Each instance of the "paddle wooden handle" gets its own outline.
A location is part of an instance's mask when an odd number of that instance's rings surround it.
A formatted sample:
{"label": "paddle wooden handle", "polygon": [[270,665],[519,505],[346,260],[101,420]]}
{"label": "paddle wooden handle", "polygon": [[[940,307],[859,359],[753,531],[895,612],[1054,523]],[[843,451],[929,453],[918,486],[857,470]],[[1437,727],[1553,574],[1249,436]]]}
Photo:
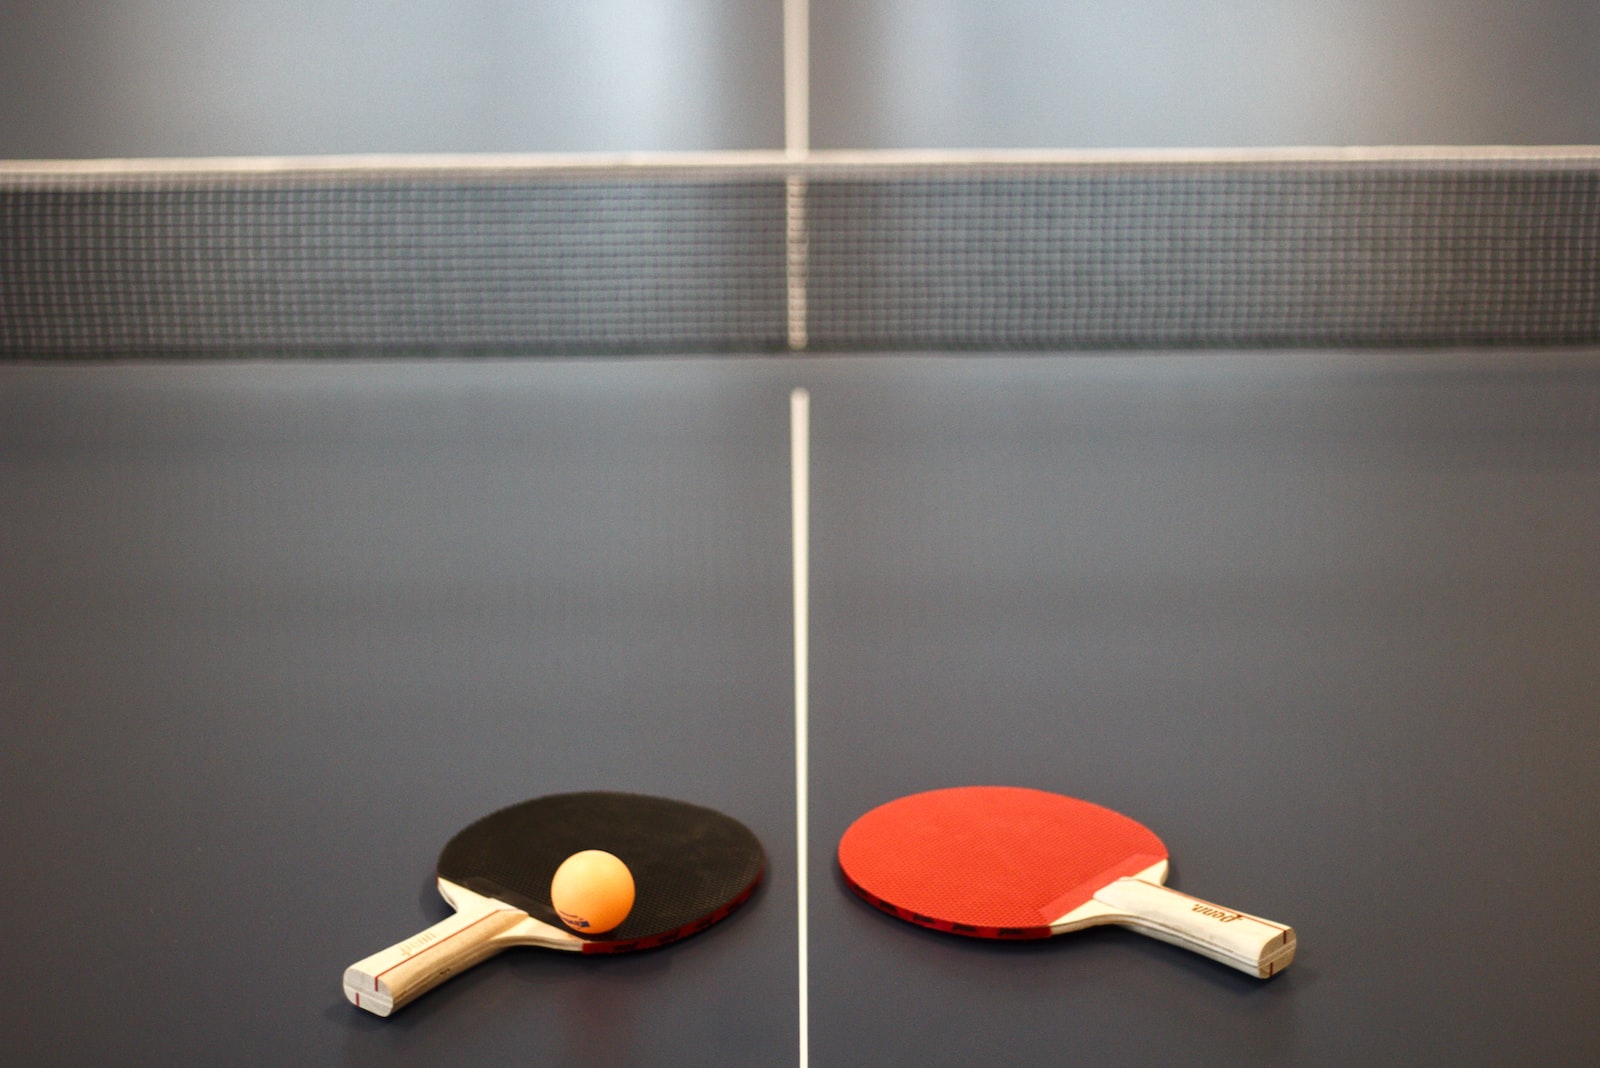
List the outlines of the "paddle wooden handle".
{"label": "paddle wooden handle", "polygon": [[505,945],[496,939],[529,918],[526,913],[497,902],[484,899],[462,902],[463,908],[418,934],[349,966],[344,975],[345,996],[355,1005],[383,1018],[453,975],[495,954]]}
{"label": "paddle wooden handle", "polygon": [[1130,877],[1117,880],[1095,894],[1095,900],[1123,914],[1115,920],[1150,936],[1183,947],[1260,978],[1267,978],[1289,966],[1295,953],[1296,935],[1290,927],[1194,898],[1158,884]]}

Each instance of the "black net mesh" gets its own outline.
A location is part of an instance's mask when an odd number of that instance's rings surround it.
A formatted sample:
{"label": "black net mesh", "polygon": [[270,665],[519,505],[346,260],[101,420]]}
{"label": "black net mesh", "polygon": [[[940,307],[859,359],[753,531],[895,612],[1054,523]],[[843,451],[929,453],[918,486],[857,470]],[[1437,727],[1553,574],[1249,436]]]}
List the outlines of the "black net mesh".
{"label": "black net mesh", "polygon": [[418,163],[194,169],[0,165],[0,354],[16,357],[501,351],[534,354],[714,351],[972,349],[1593,343],[1600,340],[1600,151],[1347,159],[1123,160],[631,164],[562,166],[532,163],[456,168]]}
{"label": "black net mesh", "polygon": [[703,174],[684,178],[544,175],[433,176],[401,174],[352,177],[292,175],[66,182],[0,187],[0,348],[13,353],[106,353],[418,348],[618,351],[773,348],[784,343],[783,188],[763,181]]}
{"label": "black net mesh", "polygon": [[808,194],[810,341],[822,348],[998,348],[1580,342],[1600,334],[1600,170],[1538,167],[1411,166],[1149,166],[994,169],[812,180]]}

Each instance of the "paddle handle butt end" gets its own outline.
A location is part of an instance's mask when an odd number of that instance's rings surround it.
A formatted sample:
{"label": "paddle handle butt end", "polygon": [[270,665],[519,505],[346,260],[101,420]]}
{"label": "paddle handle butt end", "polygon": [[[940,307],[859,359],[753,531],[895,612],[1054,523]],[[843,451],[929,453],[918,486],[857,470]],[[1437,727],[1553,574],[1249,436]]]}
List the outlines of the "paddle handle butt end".
{"label": "paddle handle butt end", "polygon": [[1175,944],[1259,978],[1270,978],[1287,968],[1294,960],[1297,944],[1294,928],[1207,902],[1154,883],[1130,877],[1116,880],[1095,894],[1094,901],[1111,910],[1101,921],[1123,924],[1152,937]]}

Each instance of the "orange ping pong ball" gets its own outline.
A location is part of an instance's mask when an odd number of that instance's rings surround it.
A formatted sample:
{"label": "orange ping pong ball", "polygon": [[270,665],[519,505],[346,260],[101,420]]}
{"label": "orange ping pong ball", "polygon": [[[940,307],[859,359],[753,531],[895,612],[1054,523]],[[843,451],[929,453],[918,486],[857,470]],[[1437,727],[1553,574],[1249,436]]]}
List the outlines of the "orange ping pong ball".
{"label": "orange ping pong ball", "polygon": [[609,931],[621,924],[631,910],[636,894],[631,871],[617,856],[601,850],[584,850],[569,857],[555,870],[550,889],[552,904],[563,923],[581,934],[597,934]]}

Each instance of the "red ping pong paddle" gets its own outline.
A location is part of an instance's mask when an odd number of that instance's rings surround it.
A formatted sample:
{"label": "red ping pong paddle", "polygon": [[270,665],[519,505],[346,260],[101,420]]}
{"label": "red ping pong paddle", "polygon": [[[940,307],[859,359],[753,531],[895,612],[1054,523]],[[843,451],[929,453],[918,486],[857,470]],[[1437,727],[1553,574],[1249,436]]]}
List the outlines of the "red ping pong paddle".
{"label": "red ping pong paddle", "polygon": [[[438,889],[456,912],[421,933],[352,965],[344,974],[344,991],[352,1004],[383,1017],[455,974],[515,944],[595,954],[628,952],[662,946],[701,931],[729,915],[753,893],[764,872],[765,856],[757,837],[740,823],[713,810],[674,800],[623,793],[589,792],[544,796],[502,809],[464,828],[445,845],[437,865]],[[580,935],[563,925],[550,901],[550,884],[557,867],[572,854],[588,849],[601,849],[622,859],[633,875],[637,893],[632,910],[618,927],[602,935]]]}
{"label": "red ping pong paddle", "polygon": [[843,835],[837,856],[847,882],[865,901],[903,920],[942,931],[989,939],[1039,939],[1100,924],[1121,924],[1265,979],[1290,966],[1297,945],[1293,928],[1193,898],[1162,886],[1169,866],[1167,849],[1155,834],[1127,816],[1088,802],[1034,789],[985,786],[935,790],[893,800],[861,816]]}

